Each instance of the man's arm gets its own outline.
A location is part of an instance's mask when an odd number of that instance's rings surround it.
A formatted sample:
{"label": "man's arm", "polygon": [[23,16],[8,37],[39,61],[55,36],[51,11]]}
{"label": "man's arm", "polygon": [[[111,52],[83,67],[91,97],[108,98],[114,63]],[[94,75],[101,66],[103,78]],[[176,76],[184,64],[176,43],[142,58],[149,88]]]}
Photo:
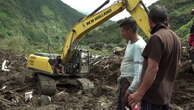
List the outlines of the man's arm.
{"label": "man's arm", "polygon": [[144,75],[142,82],[140,86],[137,90],[137,91],[140,95],[144,96],[144,95],[149,88],[150,88],[154,81],[156,77],[159,67],[158,66],[158,62],[150,58],[148,58],[148,66]]}
{"label": "man's arm", "polygon": [[143,80],[140,86],[135,93],[130,95],[128,101],[129,99],[129,106],[130,104],[132,108],[135,107],[136,104],[141,101],[142,98],[147,91],[152,85],[155,79],[159,68],[158,66],[158,62],[150,58],[148,58],[148,66],[144,75]]}
{"label": "man's arm", "polygon": [[133,106],[137,104],[142,99],[144,95],[147,91],[152,85],[157,75],[158,70],[159,68],[159,64],[162,57],[163,52],[163,48],[164,48],[163,44],[161,40],[158,36],[152,36],[144,50],[143,55],[147,60],[147,66],[145,72],[143,73],[144,75],[141,83],[139,88],[138,88],[136,92],[130,95],[129,94],[128,101],[129,99],[129,104]]}
{"label": "man's arm", "polygon": [[[132,81],[129,87],[128,88],[129,93],[130,92],[134,92],[138,87],[140,83],[141,77],[140,73],[136,73],[135,76],[134,76]],[[140,66],[142,65],[138,65],[139,68],[142,68]],[[136,69],[138,69],[137,67]]]}
{"label": "man's arm", "polygon": [[141,81],[141,76],[143,75],[141,75],[143,64],[144,59],[142,55],[142,52],[144,48],[142,48],[138,45],[137,45],[133,52],[134,53],[133,58],[134,65],[133,66],[134,72],[134,76],[132,82],[129,87],[128,89],[130,92],[134,92],[139,86]]}

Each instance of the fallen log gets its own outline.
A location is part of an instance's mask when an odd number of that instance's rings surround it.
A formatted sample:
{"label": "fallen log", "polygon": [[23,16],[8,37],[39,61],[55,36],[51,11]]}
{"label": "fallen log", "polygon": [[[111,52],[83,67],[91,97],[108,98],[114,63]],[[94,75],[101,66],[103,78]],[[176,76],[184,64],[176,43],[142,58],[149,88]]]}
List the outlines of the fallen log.
{"label": "fallen log", "polygon": [[177,74],[178,72],[178,74],[187,72],[188,71],[192,69],[192,63],[188,60],[186,62],[185,60],[182,64],[181,62],[181,65],[178,66]]}

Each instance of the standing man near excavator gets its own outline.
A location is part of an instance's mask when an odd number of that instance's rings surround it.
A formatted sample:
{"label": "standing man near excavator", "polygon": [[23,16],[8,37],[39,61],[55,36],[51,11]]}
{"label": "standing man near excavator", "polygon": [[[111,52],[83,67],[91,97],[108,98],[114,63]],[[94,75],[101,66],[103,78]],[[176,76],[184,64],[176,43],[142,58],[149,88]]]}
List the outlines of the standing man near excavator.
{"label": "standing man near excavator", "polygon": [[194,71],[194,24],[193,24],[190,30],[190,34],[188,39],[188,43],[190,47],[189,50],[190,57],[192,62],[192,68]]}
{"label": "standing man near excavator", "polygon": [[[146,43],[143,39],[143,38],[138,35],[137,32],[137,25],[135,21],[131,19],[128,19],[124,20],[120,25],[121,33],[124,39],[127,40],[128,44],[126,48],[124,57],[122,61],[120,70],[121,72],[120,76],[118,79],[118,103],[117,110],[125,110],[125,107],[127,103],[127,96],[125,99],[125,93],[127,90],[131,92],[131,93],[135,91],[137,89],[140,82],[141,73],[143,64],[143,60],[142,53],[146,45]],[[131,85],[130,83],[131,81]]]}
{"label": "standing man near excavator", "polygon": [[149,13],[149,19],[151,30],[152,28],[151,33],[152,35],[149,41],[142,54],[144,58],[144,63],[142,71],[142,79],[141,83],[139,87],[134,93],[129,95],[128,97],[128,101],[129,105],[133,108],[138,103],[141,101],[141,110],[169,110],[169,106],[172,95],[173,87],[174,82],[176,74],[177,66],[179,62],[181,50],[181,46],[180,41],[178,37],[173,31],[169,29],[168,24],[168,20],[166,8],[157,6],[153,8],[152,8]]}
{"label": "standing man near excavator", "polygon": [[[192,63],[192,68],[194,72],[194,22],[190,29],[190,34],[188,38],[188,43],[190,47],[189,52]],[[190,14],[194,15],[194,9],[192,9],[192,13]]]}

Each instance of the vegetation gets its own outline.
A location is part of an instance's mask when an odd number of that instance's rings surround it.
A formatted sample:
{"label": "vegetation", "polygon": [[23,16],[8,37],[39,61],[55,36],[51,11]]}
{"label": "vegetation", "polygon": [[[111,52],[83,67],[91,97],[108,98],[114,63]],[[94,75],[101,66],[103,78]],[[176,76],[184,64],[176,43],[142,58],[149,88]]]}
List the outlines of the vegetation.
{"label": "vegetation", "polygon": [[194,9],[194,1],[192,0],[170,0],[172,1],[166,0],[161,0],[155,4],[153,5],[160,5],[164,6],[168,9],[169,17],[170,17],[169,19],[171,28],[179,35],[184,44],[185,40],[186,41],[189,34],[190,28],[193,23],[194,17],[194,16],[191,15],[191,10]]}
{"label": "vegetation", "polygon": [[[38,51],[44,52],[55,51],[61,51],[63,46],[64,37],[74,24],[78,22],[80,18],[85,16],[74,9],[73,9],[59,0],[7,0],[5,1],[1,0],[0,3],[0,48],[9,49],[14,50],[18,52],[29,52]],[[194,20],[194,16],[191,16],[191,9],[194,8],[194,0],[161,0],[153,5],[161,5],[165,6],[168,10],[170,18],[170,24],[172,29],[177,32],[177,34],[181,37],[182,41],[186,40],[189,33],[190,28]],[[81,40],[80,44],[89,47],[95,47],[95,45],[102,46],[106,47],[108,45],[109,47],[122,46],[126,43],[122,38],[119,31],[119,25],[122,20],[121,21],[115,22],[110,21],[86,34],[84,39]],[[144,36],[143,34],[140,35]],[[105,51],[105,49],[102,50]]]}
{"label": "vegetation", "polygon": [[[37,48],[42,47],[40,48],[44,49],[48,47],[47,45],[56,46],[61,47],[63,40],[63,38],[65,35],[73,25],[75,23],[82,17],[84,16],[84,15],[78,12],[74,9],[73,9],[59,0],[7,0],[5,1],[1,0],[0,3],[0,37],[1,41],[0,46],[3,47],[10,49],[16,49],[14,50],[21,49],[17,47],[27,47],[33,50],[33,48]],[[12,42],[14,46],[9,46],[5,44],[10,43]],[[23,49],[20,50],[23,51]]]}
{"label": "vegetation", "polygon": [[[160,0],[154,4],[150,7],[151,9],[154,5],[158,5],[166,7],[168,11],[169,16],[169,20],[170,26],[180,37],[184,44],[189,34],[190,28],[194,21],[194,14],[192,17],[191,12],[191,10],[194,9],[194,1],[192,0]],[[89,33],[88,36],[86,44],[87,42],[92,43],[96,41],[99,42],[110,43],[119,44],[123,44],[122,37],[120,36],[118,26],[122,20],[114,24],[112,24],[97,31],[98,32]],[[140,35],[144,37],[145,35],[140,32]]]}

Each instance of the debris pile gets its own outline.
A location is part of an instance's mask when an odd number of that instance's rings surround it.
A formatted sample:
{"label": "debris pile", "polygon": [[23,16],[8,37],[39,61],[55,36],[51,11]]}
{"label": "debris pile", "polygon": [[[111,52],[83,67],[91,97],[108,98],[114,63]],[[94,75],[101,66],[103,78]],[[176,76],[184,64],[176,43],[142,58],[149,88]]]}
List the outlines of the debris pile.
{"label": "debris pile", "polygon": [[[79,90],[75,92],[73,91],[69,91],[70,88],[66,87],[57,87],[57,94],[51,97],[39,94],[38,94],[36,85],[33,77],[33,73],[25,67],[26,59],[24,55],[16,55],[13,53],[8,51],[4,51],[0,50],[0,65],[5,61],[3,60],[7,60],[11,63],[6,67],[11,71],[6,71],[0,70],[0,110],[115,110],[116,104],[116,81],[119,74],[119,69],[122,57],[118,56],[102,56],[100,55],[92,59],[91,60],[91,72],[87,78],[94,82],[94,89],[90,91]],[[188,70],[181,71],[178,76],[176,82],[171,106],[172,110],[194,110],[194,75],[190,69],[186,69]],[[184,65],[180,68],[184,69]]]}

